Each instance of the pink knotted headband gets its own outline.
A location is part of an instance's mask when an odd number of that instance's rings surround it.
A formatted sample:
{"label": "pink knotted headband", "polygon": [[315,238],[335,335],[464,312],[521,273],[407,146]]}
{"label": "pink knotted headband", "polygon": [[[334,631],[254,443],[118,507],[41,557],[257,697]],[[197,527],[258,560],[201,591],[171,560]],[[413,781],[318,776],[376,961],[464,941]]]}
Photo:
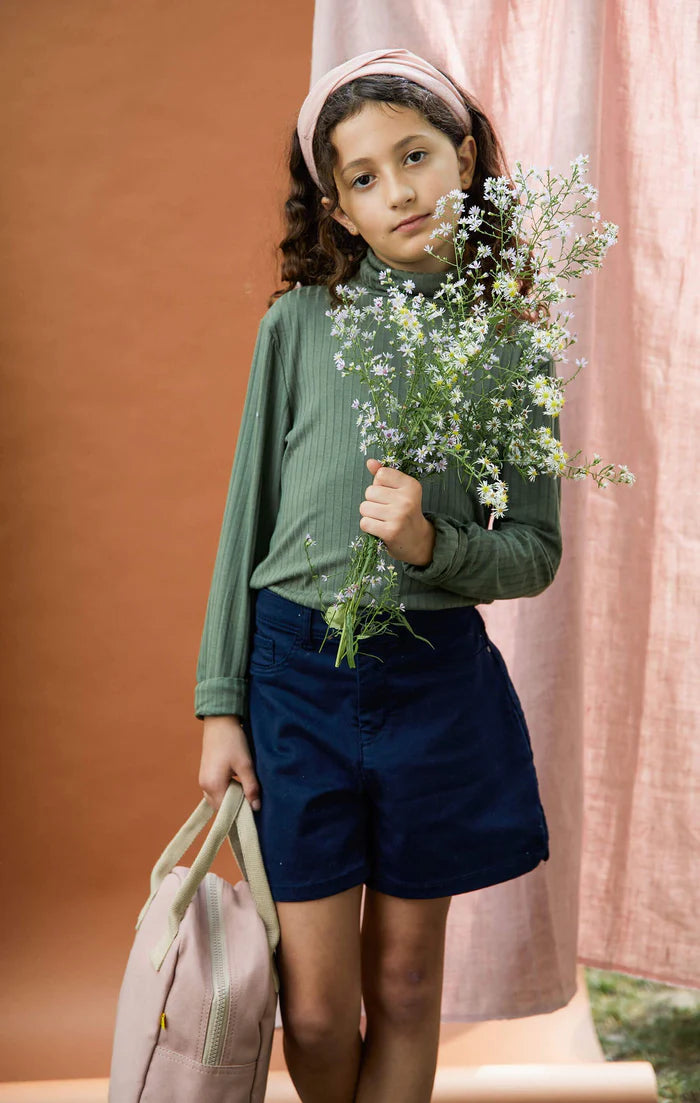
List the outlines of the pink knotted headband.
{"label": "pink knotted headband", "polygon": [[324,74],[312,87],[303,103],[298,116],[297,129],[303,156],[309,171],[317,186],[321,188],[312,152],[312,143],[318,117],[327,98],[337,88],[359,76],[374,73],[403,76],[426,88],[444,101],[469,133],[470,129],[469,114],[461,96],[453,84],[437,69],[423,58],[410,51],[401,48],[370,51],[359,54]]}

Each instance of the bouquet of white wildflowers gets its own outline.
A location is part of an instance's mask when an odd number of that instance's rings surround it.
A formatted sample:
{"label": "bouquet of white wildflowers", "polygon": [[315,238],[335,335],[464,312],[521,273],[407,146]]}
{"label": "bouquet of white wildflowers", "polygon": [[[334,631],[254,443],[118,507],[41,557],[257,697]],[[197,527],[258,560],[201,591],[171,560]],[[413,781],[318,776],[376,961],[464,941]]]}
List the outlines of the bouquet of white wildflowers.
{"label": "bouquet of white wildflowers", "polygon": [[[456,466],[468,476],[466,490],[474,479],[479,502],[491,507],[496,519],[508,509],[508,487],[500,476],[505,461],[531,481],[538,475],[584,479],[589,473],[601,488],[613,482],[632,484],[636,479],[625,465],[603,465],[600,455],[582,465],[573,462],[581,452],[570,458],[550,429],[528,423],[534,405],[557,418],[564,403],[564,389],[588,361],[576,359],[576,370],[567,380],[536,368],[567,358],[563,351],[575,341],[565,326],[574,313],[564,310],[551,319],[550,306],[574,295],[557,281],[571,281],[601,266],[608,248],[616,242],[618,226],[605,221],[599,229],[600,212],[588,209],[599,193],[582,179],[589,157],[583,154],[570,163],[569,177],[523,170],[518,160],[513,182],[504,177],[488,178],[483,190],[496,215],[473,204],[464,214],[466,192],[455,189],[439,199],[432,218],[440,221],[449,203],[453,217],[439,223],[430,236],[453,242],[455,261],[432,298],[410,294],[415,286],[409,278],[396,287],[389,268],[379,274],[389,293],[363,302],[367,288],[336,285],[342,305],[326,312],[333,319],[332,333],[340,338],[340,350],[335,356],[338,372],[357,374],[370,393],[364,401],[354,398],[363,454],[371,444],[380,447],[384,465],[418,478]],[[328,607],[318,587],[328,631],[339,634],[336,668],[345,656],[352,668],[359,641],[389,630],[392,623],[401,623],[411,631],[403,602],[396,602],[397,572],[385,558],[386,544],[371,533],[354,539],[344,584]],[[503,369],[496,346],[514,339],[523,351],[515,368]],[[372,350],[378,329],[390,333],[393,352],[375,355]],[[408,380],[405,401],[399,402],[392,384],[398,370]],[[574,232],[573,216],[593,223],[586,233]],[[307,550],[316,543],[308,533],[304,543],[312,575],[319,582]],[[479,245],[469,248],[470,234],[480,236]]]}

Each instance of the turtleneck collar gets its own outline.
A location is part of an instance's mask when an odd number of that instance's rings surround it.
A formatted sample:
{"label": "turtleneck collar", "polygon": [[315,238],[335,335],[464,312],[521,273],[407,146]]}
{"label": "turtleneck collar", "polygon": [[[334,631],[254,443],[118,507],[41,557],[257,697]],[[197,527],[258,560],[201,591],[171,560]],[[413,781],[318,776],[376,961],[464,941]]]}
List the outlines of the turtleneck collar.
{"label": "turtleneck collar", "polygon": [[382,270],[389,269],[395,286],[403,290],[402,286],[403,280],[410,279],[415,286],[409,294],[415,294],[419,292],[430,298],[445,281],[448,273],[454,269],[448,268],[441,272],[416,272],[393,267],[380,260],[375,253],[372,247],[368,245],[366,254],[362,259],[354,281],[373,291],[388,294],[388,285],[380,282],[379,275]]}

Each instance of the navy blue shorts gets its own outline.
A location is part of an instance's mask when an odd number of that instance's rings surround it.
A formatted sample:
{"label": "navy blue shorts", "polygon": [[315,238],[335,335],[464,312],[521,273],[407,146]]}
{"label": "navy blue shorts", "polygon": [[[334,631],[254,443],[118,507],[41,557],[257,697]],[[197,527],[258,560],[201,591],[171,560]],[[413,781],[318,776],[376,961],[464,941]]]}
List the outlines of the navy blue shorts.
{"label": "navy blue shorts", "polygon": [[501,654],[487,634],[483,618],[475,606],[405,612],[415,631],[431,640],[434,650],[402,626],[360,642],[355,668],[335,663],[339,638],[333,631],[320,649],[327,628],[320,610],[300,605],[267,588],[253,591],[249,669],[249,713],[243,722],[261,789],[261,808],[254,815],[272,896],[277,901],[304,901],[331,895],[359,884],[402,898],[433,898],[471,891],[518,877],[549,858],[548,828],[540,798],[529,733],[521,705]]}

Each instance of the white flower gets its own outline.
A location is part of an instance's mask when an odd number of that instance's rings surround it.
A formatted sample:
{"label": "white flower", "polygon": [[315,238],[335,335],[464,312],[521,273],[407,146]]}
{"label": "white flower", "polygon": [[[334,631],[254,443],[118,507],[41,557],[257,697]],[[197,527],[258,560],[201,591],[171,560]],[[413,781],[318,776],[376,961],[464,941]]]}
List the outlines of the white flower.
{"label": "white flower", "polygon": [[[525,169],[518,161],[512,178],[489,177],[483,186],[484,207],[468,202],[468,193],[456,187],[436,201],[431,238],[450,237],[456,260],[433,295],[415,294],[417,281],[406,279],[398,287],[389,268],[381,270],[382,293],[362,287],[342,287],[343,308],[326,311],[339,350],[333,357],[339,372],[357,374],[368,389],[369,401],[354,400],[359,452],[384,455],[383,462],[420,479],[456,467],[465,486],[500,519],[508,509],[508,485],[500,478],[504,462],[514,464],[522,477],[533,482],[539,477],[594,478],[601,487],[613,482],[632,484],[636,477],[624,466],[576,467],[549,425],[535,427],[534,416],[542,411],[550,418],[558,417],[569,381],[543,369],[543,362],[568,361],[566,350],[575,341],[568,329],[574,311],[550,309],[572,297],[565,283],[599,268],[620,229],[590,209],[599,195],[583,178],[590,158],[583,154],[570,162],[571,178],[556,176],[552,166]],[[381,540],[363,533],[351,545],[353,563],[336,598],[342,626],[350,601],[380,586],[379,606],[403,612],[405,606],[389,599],[398,572],[380,556]],[[502,332],[522,347],[522,355],[505,363],[494,349],[493,336]],[[387,334],[391,353],[377,353],[376,336],[383,329]],[[573,212],[591,224],[587,233],[574,233]],[[373,631],[363,618],[355,638],[363,639]],[[430,256],[441,258],[438,244],[423,247]],[[490,230],[497,222],[507,244]],[[575,361],[578,370],[588,363],[583,356]],[[526,273],[533,281],[521,290]]]}

